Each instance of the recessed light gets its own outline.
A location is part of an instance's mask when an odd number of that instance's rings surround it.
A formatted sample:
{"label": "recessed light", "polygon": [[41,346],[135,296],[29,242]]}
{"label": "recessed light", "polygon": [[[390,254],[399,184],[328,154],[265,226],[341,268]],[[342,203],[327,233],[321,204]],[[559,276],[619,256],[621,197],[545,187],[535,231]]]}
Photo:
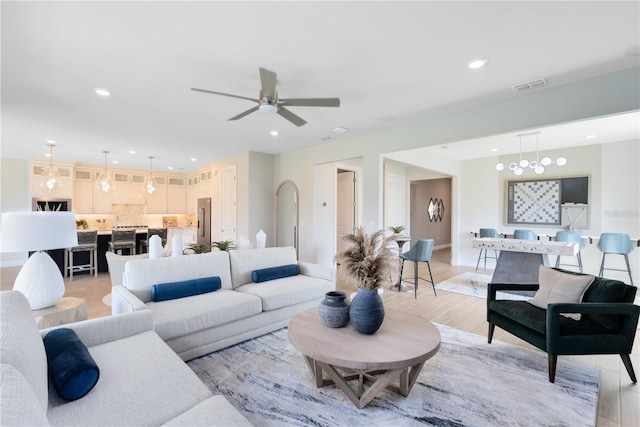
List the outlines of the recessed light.
{"label": "recessed light", "polygon": [[198,160],[196,158],[192,158],[190,159],[192,162],[196,162]]}
{"label": "recessed light", "polygon": [[52,157],[52,154],[50,153],[44,153],[44,156],[47,157]]}
{"label": "recessed light", "polygon": [[50,144],[55,145],[57,143],[56,140],[50,139],[48,139],[46,140],[47,144]]}
{"label": "recessed light", "polygon": [[498,148],[493,148],[492,147],[491,152],[495,152],[499,151]]}
{"label": "recessed light", "polygon": [[128,153],[131,154],[136,154],[136,151],[134,150],[129,150]]}
{"label": "recessed light", "polygon": [[477,58],[473,59],[467,63],[468,68],[473,69],[477,69],[482,67],[486,65],[488,61],[486,58]]}
{"label": "recessed light", "polygon": [[280,133],[276,130],[272,130],[271,132],[270,130],[270,135],[273,136],[278,136],[279,134]]}
{"label": "recessed light", "polygon": [[110,96],[112,94],[107,89],[101,88],[95,88],[94,91],[97,94],[104,97]]}
{"label": "recessed light", "polygon": [[592,134],[590,135],[585,136],[586,139],[592,139],[596,137],[597,136]]}
{"label": "recessed light", "polygon": [[119,164],[119,161],[117,160],[112,160],[112,164]]}
{"label": "recessed light", "polygon": [[172,170],[174,169],[173,166],[168,166],[167,169]]}
{"label": "recessed light", "polygon": [[344,133],[348,131],[348,129],[344,127],[339,126],[332,129],[333,132],[338,133]]}

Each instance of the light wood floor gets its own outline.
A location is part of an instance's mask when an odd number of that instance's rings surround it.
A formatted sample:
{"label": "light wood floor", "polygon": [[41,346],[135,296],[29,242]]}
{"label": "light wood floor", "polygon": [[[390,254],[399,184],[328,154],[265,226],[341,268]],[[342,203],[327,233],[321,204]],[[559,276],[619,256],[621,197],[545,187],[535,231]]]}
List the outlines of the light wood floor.
{"label": "light wood floor", "polygon": [[[401,292],[385,291],[383,298],[386,308],[400,310],[418,315],[431,321],[466,331],[486,336],[487,330],[485,299],[441,291],[435,297],[430,284],[421,280],[419,285],[418,298],[414,299],[414,292]],[[615,355],[600,355],[598,356],[561,356],[577,363],[599,368],[601,372],[601,380],[597,423],[598,427],[618,426],[623,427],[640,427],[640,385],[633,385],[619,357]],[[110,293],[110,279],[108,273],[100,273],[97,278],[85,275],[77,276],[72,282],[65,278],[66,292],[65,296],[87,298],[89,319],[111,315],[111,308],[103,303],[103,298]],[[467,271],[474,271],[474,268],[450,266],[450,251],[445,249],[434,252],[431,264],[434,279],[437,283]],[[11,289],[16,274],[20,268],[9,267],[0,269],[0,288],[4,290]],[[495,339],[529,348],[533,347],[496,327]],[[640,331],[636,336],[632,357],[636,375],[640,375]],[[412,264],[408,263],[405,269],[404,278],[412,279],[413,271]],[[420,263],[420,277],[428,277],[425,263]],[[338,281],[338,289],[351,293],[356,288],[349,288]],[[478,271],[487,274],[492,274],[492,270]],[[526,389],[521,395],[526,396]]]}

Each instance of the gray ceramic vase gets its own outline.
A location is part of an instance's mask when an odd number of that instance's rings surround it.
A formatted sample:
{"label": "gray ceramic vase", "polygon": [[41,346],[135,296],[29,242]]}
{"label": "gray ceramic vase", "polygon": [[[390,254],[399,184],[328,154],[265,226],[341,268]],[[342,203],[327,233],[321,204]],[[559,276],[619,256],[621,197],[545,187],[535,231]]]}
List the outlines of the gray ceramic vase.
{"label": "gray ceramic vase", "polygon": [[351,303],[350,314],[351,323],[355,330],[363,334],[373,334],[379,329],[383,322],[384,318],[384,308],[382,300],[377,290],[373,290],[358,288],[357,294]]}
{"label": "gray ceramic vase", "polygon": [[350,307],[347,301],[345,292],[339,291],[332,291],[325,294],[325,298],[321,303],[319,307],[319,314],[324,325],[333,328],[340,328],[346,326],[349,321],[349,313]]}

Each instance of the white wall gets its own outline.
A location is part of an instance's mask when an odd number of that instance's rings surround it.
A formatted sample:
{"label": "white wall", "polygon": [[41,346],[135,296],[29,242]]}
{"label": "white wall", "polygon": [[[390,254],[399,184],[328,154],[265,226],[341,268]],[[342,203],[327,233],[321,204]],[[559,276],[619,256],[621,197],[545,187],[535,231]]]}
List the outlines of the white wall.
{"label": "white wall", "polygon": [[[300,260],[315,261],[314,234],[332,231],[326,230],[314,230],[313,189],[314,165],[362,156],[363,162],[363,225],[382,227],[383,209],[383,161],[385,157],[434,170],[453,176],[452,183],[452,218],[453,250],[462,245],[458,240],[463,230],[461,221],[455,217],[463,204],[462,189],[464,185],[461,178],[460,164],[431,156],[424,159],[412,158],[410,151],[406,159],[386,154],[432,145],[544,126],[640,109],[640,83],[637,78],[638,67],[568,85],[552,88],[455,113],[443,114],[428,113],[412,122],[399,123],[394,127],[368,134],[363,134],[325,143],[304,149],[290,151],[276,155],[276,173],[274,187],[283,180],[290,179],[300,188]],[[482,175],[481,179],[491,181],[497,179]],[[495,187],[488,187],[492,192],[496,191]],[[495,162],[491,160],[493,171]]]}
{"label": "white wall", "polygon": [[[0,212],[27,211],[31,211],[31,205],[29,195],[28,172],[28,161],[21,159],[0,158]],[[0,253],[0,267],[23,265],[27,258],[27,253]]]}

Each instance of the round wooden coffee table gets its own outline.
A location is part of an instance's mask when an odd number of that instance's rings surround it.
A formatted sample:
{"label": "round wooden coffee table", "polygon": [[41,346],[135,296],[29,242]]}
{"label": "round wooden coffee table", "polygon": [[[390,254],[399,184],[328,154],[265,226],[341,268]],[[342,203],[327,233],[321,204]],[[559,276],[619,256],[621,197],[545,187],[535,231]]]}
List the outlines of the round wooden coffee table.
{"label": "round wooden coffee table", "polygon": [[[358,334],[350,324],[343,328],[331,328],[324,326],[319,316],[319,308],[311,308],[297,315],[290,322],[288,328],[289,338],[294,347],[303,354],[317,387],[334,384],[340,388],[356,407],[362,408],[387,387],[405,397],[409,394],[425,362],[439,351],[441,339],[439,331],[432,323],[420,317],[387,309],[382,327],[373,335]],[[348,383],[357,380],[356,390]],[[397,378],[398,384],[391,383]],[[324,379],[324,372],[329,378]]]}

